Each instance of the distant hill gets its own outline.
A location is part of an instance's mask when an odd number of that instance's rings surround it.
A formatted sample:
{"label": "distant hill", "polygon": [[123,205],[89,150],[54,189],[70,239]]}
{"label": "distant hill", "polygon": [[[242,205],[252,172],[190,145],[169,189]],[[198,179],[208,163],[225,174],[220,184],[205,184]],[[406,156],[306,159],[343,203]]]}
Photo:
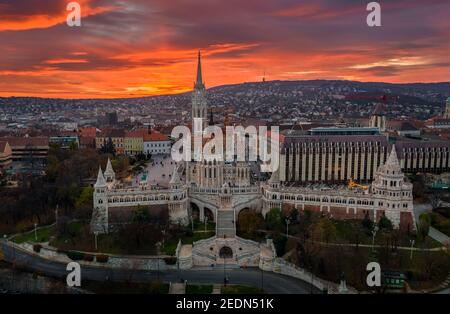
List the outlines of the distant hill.
{"label": "distant hill", "polygon": [[[207,96],[211,107],[216,107],[219,112],[225,108],[240,118],[249,118],[256,117],[268,120],[277,119],[280,113],[282,118],[294,117],[300,120],[311,119],[332,119],[336,117],[366,118],[371,114],[376,103],[384,102],[389,106],[388,115],[393,118],[406,117],[424,120],[442,113],[446,100],[450,95],[450,82],[397,84],[378,82],[365,82],[334,80],[308,80],[306,81],[280,81],[252,82],[212,87],[208,89]],[[152,114],[154,108],[167,113],[190,111],[190,92],[180,94],[152,96],[132,98],[102,99],[56,99],[25,97],[18,97],[0,98],[0,108],[5,112],[14,112],[14,108],[21,108],[32,107],[31,112],[46,112],[58,110],[65,110],[96,107],[105,110],[127,111],[127,108],[141,109],[148,114]],[[135,110],[135,115],[140,112]]]}
{"label": "distant hill", "polygon": [[[284,81],[274,80],[276,81],[256,82],[250,82],[217,86],[208,88],[209,94],[222,93],[240,93],[265,90],[273,92],[287,92],[304,89],[315,89],[319,90],[328,89],[348,89],[347,93],[360,93],[362,92],[376,94],[409,94],[428,95],[432,94],[437,101],[440,98],[444,99],[450,96],[450,82],[424,83],[401,83],[367,82],[336,80],[311,80],[289,81]],[[190,93],[181,93],[179,94],[170,94],[128,98],[110,98],[104,99],[100,98],[90,99],[77,99],[72,101],[78,102],[86,101],[90,102],[95,101],[108,102],[112,102],[132,100],[140,100],[157,98],[174,97],[183,97]],[[29,100],[49,102],[50,101],[64,101],[72,99],[52,98],[28,97],[0,97],[0,104],[7,99],[14,102],[16,100],[21,102]]]}

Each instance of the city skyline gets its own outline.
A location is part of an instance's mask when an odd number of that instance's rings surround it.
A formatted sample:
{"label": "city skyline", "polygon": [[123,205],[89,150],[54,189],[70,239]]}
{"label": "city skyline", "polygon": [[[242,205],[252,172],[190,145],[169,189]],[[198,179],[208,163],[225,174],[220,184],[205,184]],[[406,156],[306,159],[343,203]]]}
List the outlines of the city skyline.
{"label": "city skyline", "polygon": [[435,0],[425,3],[418,1],[397,1],[393,3],[382,3],[382,27],[368,27],[366,23],[366,3],[348,0],[345,4],[326,0],[309,3],[302,1],[248,1],[244,3],[216,1],[117,1],[87,0],[79,1],[82,9],[82,27],[70,27],[66,25],[66,0],[9,2],[1,0],[0,5],[0,35],[2,58],[0,62],[0,96],[26,96],[72,98],[113,98],[146,96],[189,92],[193,85],[191,74],[195,66],[195,56],[200,48],[204,57],[204,69],[207,87],[255,81],[262,81],[264,74],[268,80],[290,80],[333,79],[397,83],[450,81],[450,66],[448,62],[449,34],[449,21],[445,16],[450,8],[448,1]]}

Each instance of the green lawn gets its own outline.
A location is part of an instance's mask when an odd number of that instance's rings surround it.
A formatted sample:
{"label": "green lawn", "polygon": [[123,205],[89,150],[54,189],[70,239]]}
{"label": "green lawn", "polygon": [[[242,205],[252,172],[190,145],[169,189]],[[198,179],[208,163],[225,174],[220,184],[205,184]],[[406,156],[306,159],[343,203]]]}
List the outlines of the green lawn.
{"label": "green lawn", "polygon": [[[81,233],[82,229],[85,225],[84,223],[80,222],[72,222],[68,224],[67,229],[67,234],[73,235],[77,235]],[[53,240],[52,239],[51,245],[57,247],[61,246],[64,243],[68,242],[71,238],[70,236],[62,236],[56,237],[56,234]]]}
{"label": "green lawn", "polygon": [[[329,242],[336,243],[356,243],[355,230],[361,222],[360,220],[332,220],[334,225],[336,228],[336,237]],[[408,247],[411,245],[411,240],[415,240],[415,247],[419,247],[423,246],[424,242],[430,247],[440,247],[443,245],[438,242],[434,240],[429,237],[424,241],[413,234],[407,234],[401,233],[398,242],[399,246]],[[359,235],[359,240],[358,238],[360,244],[372,244],[372,237],[371,233],[365,232],[363,228]],[[384,245],[385,238],[382,231],[378,231],[375,237],[375,245]]]}
{"label": "green lawn", "polygon": [[211,294],[213,290],[213,286],[211,285],[187,285],[186,290],[186,294]]}
{"label": "green lawn", "polygon": [[[204,223],[197,220],[195,221],[194,222],[194,231],[204,231],[205,229],[205,225]],[[206,230],[209,231],[215,231],[216,226],[215,222],[212,222],[208,221],[206,225]]]}
{"label": "green lawn", "polygon": [[225,286],[222,286],[221,291],[222,294],[263,294],[265,293],[262,289],[255,287],[246,286],[242,285],[229,285]]}
{"label": "green lawn", "polygon": [[33,230],[27,233],[22,234],[17,236],[13,238],[13,242],[17,243],[32,242],[32,243],[39,242],[48,242],[53,234],[55,229],[54,226],[48,226],[37,230],[37,242],[35,237],[35,233]]}
{"label": "green lawn", "polygon": [[[95,236],[90,232],[90,228],[89,224],[76,222],[69,225],[69,230],[64,237],[55,237],[50,244],[55,247],[66,250],[70,250],[90,252],[95,252]],[[111,233],[99,235],[97,240],[98,244],[98,251],[104,253],[110,254],[141,255],[156,255],[156,246],[150,241],[142,243],[140,247],[134,249],[130,248],[130,243],[126,242],[120,235],[119,233]]]}

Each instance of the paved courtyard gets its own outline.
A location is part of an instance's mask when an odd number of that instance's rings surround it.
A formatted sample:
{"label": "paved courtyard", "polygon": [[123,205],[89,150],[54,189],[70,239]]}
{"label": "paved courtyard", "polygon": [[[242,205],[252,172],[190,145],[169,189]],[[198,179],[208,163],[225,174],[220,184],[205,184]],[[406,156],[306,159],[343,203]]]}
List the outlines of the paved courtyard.
{"label": "paved courtyard", "polygon": [[171,178],[174,168],[176,164],[169,155],[152,155],[152,161],[150,161],[145,169],[138,175],[134,177],[133,181],[133,185],[137,186],[144,175],[147,175],[149,183],[153,184],[157,184],[163,187],[167,187]]}

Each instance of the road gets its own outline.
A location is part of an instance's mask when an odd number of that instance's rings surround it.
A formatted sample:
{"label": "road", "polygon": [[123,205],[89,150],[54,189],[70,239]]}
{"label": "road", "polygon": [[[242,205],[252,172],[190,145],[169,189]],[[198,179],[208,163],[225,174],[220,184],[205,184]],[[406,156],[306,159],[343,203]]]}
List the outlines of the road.
{"label": "road", "polygon": [[[95,266],[82,266],[81,275],[82,279],[87,279],[99,281],[103,281],[107,280],[116,281],[148,282],[159,278],[162,282],[177,282],[182,279],[192,283],[207,284],[223,284],[224,276],[224,271],[223,267],[208,268],[195,268],[187,270],[152,271],[117,269]],[[270,272],[264,272],[255,268],[242,269],[236,268],[226,268],[225,274],[231,284],[245,285],[263,288],[267,293],[276,294],[307,294],[311,293],[311,286],[307,283],[298,279]],[[63,277],[67,275],[66,264],[48,260],[33,254],[17,249],[12,248],[2,241],[1,244],[6,262],[7,261],[13,262],[18,266],[50,276],[59,277]],[[315,287],[312,293],[321,293]]]}

